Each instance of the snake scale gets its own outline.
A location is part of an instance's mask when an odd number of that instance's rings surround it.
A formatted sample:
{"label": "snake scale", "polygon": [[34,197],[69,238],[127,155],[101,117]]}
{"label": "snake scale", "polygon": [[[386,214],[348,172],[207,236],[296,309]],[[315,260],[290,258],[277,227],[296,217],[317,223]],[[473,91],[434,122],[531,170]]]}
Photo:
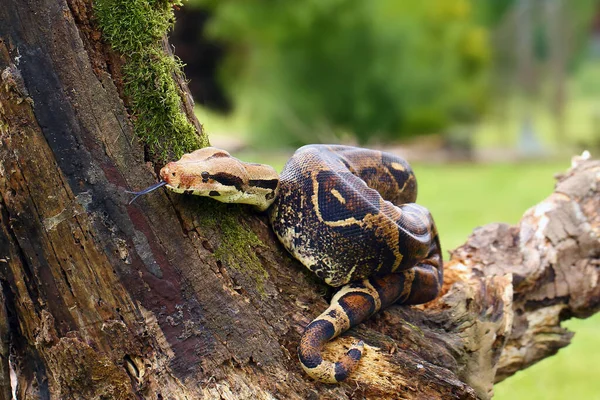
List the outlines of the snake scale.
{"label": "snake scale", "polygon": [[385,152],[340,145],[308,145],[297,150],[287,163],[280,175],[269,165],[242,162],[223,150],[207,147],[185,155],[178,161],[169,163],[160,172],[162,182],[135,194],[141,195],[163,185],[176,192],[211,197],[222,202],[251,204],[262,211],[267,211],[274,232],[284,246],[292,255],[329,285],[340,288],[332,298],[329,308],[310,323],[301,337],[298,352],[302,367],[310,377],[323,382],[334,383],[345,380],[361,358],[364,348],[362,341],[355,344],[336,362],[324,360],[321,354],[324,344],[390,304],[420,304],[434,299],[439,293],[443,277],[443,264],[438,234],[429,210],[416,204],[417,186],[415,175],[407,162],[402,158]]}

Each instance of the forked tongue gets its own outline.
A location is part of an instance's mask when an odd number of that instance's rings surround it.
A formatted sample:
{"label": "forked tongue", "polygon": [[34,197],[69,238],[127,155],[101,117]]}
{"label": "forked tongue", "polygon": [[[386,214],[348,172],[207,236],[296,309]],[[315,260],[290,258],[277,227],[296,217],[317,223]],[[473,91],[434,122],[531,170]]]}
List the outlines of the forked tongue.
{"label": "forked tongue", "polygon": [[125,191],[125,193],[134,194],[135,196],[130,200],[128,204],[132,204],[139,196],[149,193],[167,184],[167,182],[165,181],[161,181],[147,188],[137,192],[131,191]]}

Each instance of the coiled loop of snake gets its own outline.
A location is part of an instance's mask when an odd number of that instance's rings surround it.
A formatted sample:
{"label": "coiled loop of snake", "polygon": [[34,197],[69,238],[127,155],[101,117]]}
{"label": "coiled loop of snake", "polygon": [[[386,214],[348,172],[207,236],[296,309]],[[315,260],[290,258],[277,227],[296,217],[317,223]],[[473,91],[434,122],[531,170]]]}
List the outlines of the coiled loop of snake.
{"label": "coiled loop of snake", "polygon": [[428,210],[416,203],[417,188],[416,179],[408,163],[402,158],[384,152],[345,146],[310,145],[300,148],[290,159],[279,177],[272,167],[261,164],[244,163],[220,149],[205,148],[183,156],[179,161],[170,163],[161,170],[162,185],[176,192],[207,196],[223,202],[252,204],[262,211],[267,211],[275,234],[290,253],[329,285],[340,288],[331,301],[329,308],[308,325],[300,341],[298,352],[302,366],[309,376],[321,381],[335,383],[346,379],[362,357],[363,347],[362,340],[351,347],[341,359],[335,362],[324,360],[321,354],[324,344],[392,303],[417,304],[430,301],[438,295],[443,279],[441,251],[436,227]]}

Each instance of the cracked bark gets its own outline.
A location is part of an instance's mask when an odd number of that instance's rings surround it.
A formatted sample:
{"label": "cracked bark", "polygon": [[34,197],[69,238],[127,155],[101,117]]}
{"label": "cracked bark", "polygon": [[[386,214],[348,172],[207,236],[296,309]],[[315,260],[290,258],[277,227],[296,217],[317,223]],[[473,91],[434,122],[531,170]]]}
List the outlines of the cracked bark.
{"label": "cracked bark", "polygon": [[[572,337],[559,323],[569,317],[587,317],[599,309],[600,162],[577,159],[574,167],[559,178],[554,194],[526,213],[518,226],[494,224],[477,229],[464,245],[455,250],[447,263],[443,296],[422,307],[391,307],[332,343],[326,350],[332,357],[355,339],[365,340],[367,351],[356,373],[344,384],[334,386],[315,383],[303,375],[294,354],[302,328],[325,307],[331,292],[281,249],[264,218],[243,207],[218,205],[210,201],[158,192],[128,207],[124,189],[144,187],[156,181],[156,165],[145,164],[143,148],[135,141],[121,94],[120,58],[100,41],[88,0],[57,1],[13,0],[0,9],[0,281],[0,399],[11,398],[9,357],[18,379],[17,393],[20,399],[169,398],[437,398],[452,399],[489,398],[493,384],[566,346]],[[215,257],[228,238],[219,222],[228,218],[260,239],[261,244],[248,245],[247,253]],[[192,119],[190,102],[184,107]]]}

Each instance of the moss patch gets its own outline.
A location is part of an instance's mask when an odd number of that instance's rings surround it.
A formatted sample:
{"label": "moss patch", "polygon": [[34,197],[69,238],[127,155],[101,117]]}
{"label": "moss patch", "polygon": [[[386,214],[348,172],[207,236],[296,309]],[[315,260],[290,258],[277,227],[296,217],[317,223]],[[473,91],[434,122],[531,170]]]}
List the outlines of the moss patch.
{"label": "moss patch", "polygon": [[209,229],[220,229],[222,233],[220,237],[221,242],[213,255],[218,260],[241,273],[245,273],[256,282],[256,287],[261,296],[265,295],[264,284],[269,277],[268,272],[264,268],[256,253],[256,247],[267,247],[260,239],[257,234],[244,223],[239,221],[242,213],[239,207],[219,203],[212,205],[210,210],[203,207],[198,211],[201,227]]}
{"label": "moss patch", "polygon": [[181,0],[96,0],[94,6],[96,15],[104,37],[112,47],[127,59],[123,69],[124,89],[129,105],[136,134],[148,145],[151,152],[163,158],[173,155],[179,157],[184,153],[208,145],[208,138],[198,135],[193,124],[189,122],[183,110],[182,101],[174,77],[182,74],[182,64],[179,59],[166,55],[162,49],[162,38],[174,24],[173,7],[182,5]]}

